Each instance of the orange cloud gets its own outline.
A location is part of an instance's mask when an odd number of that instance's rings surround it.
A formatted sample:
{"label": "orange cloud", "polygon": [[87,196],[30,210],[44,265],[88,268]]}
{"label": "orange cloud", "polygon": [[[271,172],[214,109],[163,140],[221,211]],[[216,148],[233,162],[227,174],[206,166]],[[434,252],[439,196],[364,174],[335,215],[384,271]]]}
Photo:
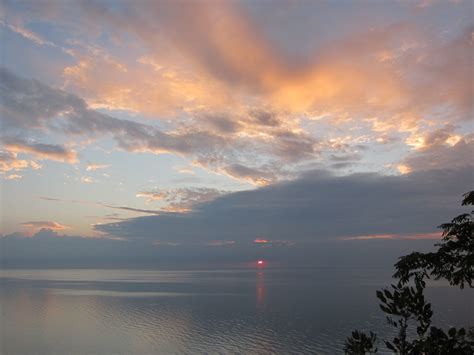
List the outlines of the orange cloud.
{"label": "orange cloud", "polygon": [[[292,130],[300,129],[301,116],[330,116],[336,121],[342,116],[349,117],[356,125],[365,124],[377,135],[384,135],[389,132],[417,133],[428,118],[432,110],[440,105],[451,105],[452,109],[464,111],[469,107],[470,97],[469,65],[462,59],[470,56],[470,30],[449,42],[429,38],[434,34],[423,33],[413,24],[403,23],[362,31],[320,47],[316,53],[305,58],[296,57],[284,52],[264,34],[260,25],[235,3],[202,1],[197,3],[165,2],[146,2],[126,18],[104,11],[102,20],[137,38],[147,47],[148,53],[132,60],[113,57],[104,50],[95,48],[76,51],[77,63],[64,70],[67,87],[85,95],[92,106],[141,112],[151,117],[177,117],[184,113],[192,115],[203,113],[230,112],[238,126],[237,132],[225,132],[226,136],[238,134],[262,141],[276,139],[275,132],[261,132],[255,124],[241,119],[251,109],[264,107],[269,110],[286,114],[285,125]],[[191,124],[198,126],[202,120],[194,120]],[[161,21],[149,21],[151,15]]]}
{"label": "orange cloud", "polygon": [[20,223],[20,225],[29,229],[30,230],[28,231],[33,233],[38,231],[42,229],[46,229],[55,231],[64,230],[70,229],[70,227],[53,221],[29,221],[27,222]]}
{"label": "orange cloud", "polygon": [[69,150],[61,146],[52,144],[30,143],[18,140],[7,140],[4,144],[4,148],[9,151],[16,153],[27,153],[36,156],[40,159],[45,159],[52,160],[69,163],[75,163],[78,161],[76,152],[72,150]]}
{"label": "orange cloud", "polygon": [[106,53],[100,51],[91,53],[77,53],[78,64],[64,68],[63,74],[68,88],[73,90],[85,97],[92,108],[100,108],[126,110],[142,113],[149,117],[155,117],[159,115],[175,116],[183,111],[192,112],[203,107],[226,107],[230,102],[230,98],[222,86],[204,74],[197,71],[190,73],[173,63],[164,61],[160,64],[155,60],[145,57],[140,57],[135,62],[127,63],[122,63],[117,59],[110,58]]}
{"label": "orange cloud", "polygon": [[[352,132],[365,130],[367,142],[385,142],[393,134],[408,146],[423,145],[418,140],[430,127],[442,125],[447,120],[462,120],[468,111],[471,94],[470,67],[466,61],[472,48],[471,29],[449,40],[442,39],[442,34],[424,30],[414,23],[404,22],[362,30],[319,46],[314,53],[299,55],[285,52],[265,34],[264,28],[237,3],[200,1],[192,3],[170,2],[144,2],[131,13],[99,11],[92,4],[85,7],[104,23],[123,34],[120,45],[127,46],[130,36],[147,50],[134,56],[128,50],[125,58],[113,55],[102,48],[80,45],[72,53],[78,62],[64,69],[66,87],[86,97],[92,108],[123,109],[143,114],[149,118],[166,119],[171,136],[204,131],[209,132],[223,144],[217,152],[213,150],[196,156],[195,163],[203,168],[260,186],[280,180],[284,174],[281,167],[291,170],[293,165],[304,160],[321,161],[320,151],[330,149],[346,149],[359,138]],[[326,135],[327,127],[351,131],[352,138],[344,140],[345,148],[339,148],[317,138]],[[138,143],[126,146],[129,151],[161,153],[168,150],[159,147],[151,148]],[[255,111],[268,112],[277,118],[264,124],[252,116]],[[406,173],[410,171],[409,165],[400,161],[397,172]],[[461,138],[453,136],[446,142],[454,146]],[[314,129],[310,132],[306,124],[313,119]],[[254,155],[267,158],[255,162]],[[447,111],[446,115],[433,114],[441,110]],[[230,162],[229,156],[240,156]],[[240,154],[249,150],[255,154]],[[342,136],[329,138],[342,140]]]}
{"label": "orange cloud", "polygon": [[[34,161],[30,160],[30,161],[18,158],[17,153],[12,151],[0,151],[0,173],[4,174],[4,173],[12,171],[19,171],[24,170],[28,168],[35,170],[41,169],[42,165]],[[18,179],[19,175],[15,174],[10,175],[9,179]],[[15,178],[11,177],[14,176]]]}
{"label": "orange cloud", "polygon": [[12,174],[5,176],[4,179],[9,180],[18,180],[22,179],[22,176],[17,174]]}
{"label": "orange cloud", "polygon": [[196,205],[214,200],[226,192],[211,188],[178,188],[167,190],[159,189],[152,191],[143,191],[137,194],[136,197],[145,198],[147,202],[161,202],[163,211],[174,212],[188,212]]}
{"label": "orange cloud", "polygon": [[29,162],[26,160],[19,159],[17,158],[17,154],[13,152],[0,152],[0,171],[3,172],[23,170],[29,166]]}
{"label": "orange cloud", "polygon": [[[143,3],[151,14],[164,7],[174,21],[166,19],[163,27],[156,28],[140,18],[128,18],[127,28],[143,40],[150,50],[150,56],[138,58],[136,62],[126,62],[113,58],[103,50],[89,50],[85,53],[76,53],[79,62],[75,65],[65,68],[64,73],[67,85],[89,98],[88,102],[95,106],[136,111],[151,114],[175,114],[181,111],[190,112],[207,108],[214,110],[226,108],[230,105],[235,109],[244,105],[269,103],[278,110],[332,112],[348,111],[355,108],[363,111],[370,106],[380,107],[393,106],[402,103],[403,85],[399,81],[398,68],[379,63],[369,54],[380,49],[395,36],[390,32],[401,33],[407,32],[404,27],[397,27],[371,34],[363,33],[329,48],[321,48],[321,52],[327,54],[315,56],[308,64],[297,66],[260,33],[260,29],[239,9],[228,4],[200,2],[181,6],[174,3],[157,4]],[[156,35],[160,31],[169,34],[174,43],[167,54],[160,49],[169,45],[162,36]],[[368,87],[368,82],[377,83]]]}
{"label": "orange cloud", "polygon": [[410,235],[396,234],[379,234],[369,235],[350,237],[342,237],[338,239],[345,240],[372,240],[376,239],[403,240],[415,240],[430,239],[428,240],[435,239],[441,239],[441,232],[435,232],[433,233],[411,234]]}
{"label": "orange cloud", "polygon": [[[88,105],[79,105],[88,112],[98,108],[126,110],[163,121],[166,134],[149,134],[150,128],[131,128],[131,124],[93,125],[101,128],[101,135],[113,132],[120,148],[133,152],[174,153],[193,157],[204,168],[260,186],[280,180],[302,162],[327,163],[321,153],[323,149],[338,149],[325,142],[332,128],[340,137],[328,137],[342,140],[349,129],[354,140],[347,140],[345,149],[364,133],[370,143],[396,133],[400,143],[423,145],[418,139],[431,127],[470,116],[472,91],[471,68],[469,60],[472,49],[472,26],[459,35],[447,38],[443,33],[424,29],[425,23],[403,22],[365,28],[324,42],[325,35],[314,33],[314,43],[295,42],[298,46],[312,48],[314,52],[285,51],[255,14],[248,12],[236,2],[203,1],[187,3],[166,1],[162,2],[141,2],[138,6],[122,3],[118,12],[98,3],[82,3],[78,6],[85,11],[84,21],[98,31],[103,28],[114,35],[109,49],[76,40],[70,42],[68,52],[76,61],[64,69],[63,74],[66,88],[85,97]],[[73,151],[68,155],[57,155],[30,147],[28,151],[38,157],[73,162],[77,159]],[[68,126],[68,134],[84,134],[85,123],[79,131],[80,119]],[[255,110],[270,113],[264,122],[254,115]],[[452,136],[445,142],[453,146],[460,142],[460,137]],[[72,111],[56,109],[57,116],[66,116]],[[44,117],[37,117],[36,121],[24,123],[42,125]],[[400,172],[409,172],[408,165],[400,162]],[[329,167],[343,169],[349,165],[340,163]],[[126,11],[128,6],[133,6],[133,11]]]}
{"label": "orange cloud", "polygon": [[105,169],[111,166],[107,164],[95,164],[91,163],[86,166],[86,171],[96,171],[101,169]]}

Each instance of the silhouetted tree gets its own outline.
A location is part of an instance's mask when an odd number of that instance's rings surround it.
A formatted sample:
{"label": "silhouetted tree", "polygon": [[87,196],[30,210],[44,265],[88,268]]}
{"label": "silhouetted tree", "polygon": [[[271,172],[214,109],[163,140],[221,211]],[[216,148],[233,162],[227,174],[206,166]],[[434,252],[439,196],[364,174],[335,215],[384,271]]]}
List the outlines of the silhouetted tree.
{"label": "silhouetted tree", "polygon": [[[397,271],[394,275],[404,284],[410,281],[411,278],[420,279],[428,278],[431,276],[437,279],[443,278],[449,281],[451,285],[458,286],[463,289],[466,284],[472,287],[474,256],[474,225],[473,216],[474,210],[470,213],[462,214],[456,217],[449,223],[442,224],[439,228],[443,228],[442,242],[435,245],[440,248],[435,252],[431,253],[423,253],[415,252],[400,258],[399,262],[395,264]],[[464,195],[464,199],[462,205],[474,205],[474,190]]]}
{"label": "silhouetted tree", "polygon": [[378,349],[375,344],[377,337],[375,333],[371,332],[368,335],[362,332],[356,330],[352,332],[351,337],[347,339],[345,346],[345,351],[353,354],[376,354]]}
{"label": "silhouetted tree", "polygon": [[[397,335],[391,340],[384,340],[385,347],[398,354],[474,354],[474,328],[466,329],[451,328],[446,332],[431,325],[432,312],[431,304],[427,302],[424,296],[424,290],[426,286],[426,279],[446,279],[451,285],[463,288],[467,285],[472,288],[472,282],[474,270],[474,211],[456,217],[449,223],[442,224],[439,228],[443,229],[442,239],[441,243],[435,244],[438,248],[436,252],[426,253],[414,252],[401,258],[395,265],[396,271],[393,276],[398,279],[397,284],[392,284],[390,289],[385,289],[376,292],[377,298],[381,301],[380,307],[387,316],[388,323],[397,329]],[[344,349],[346,354],[372,354],[377,352],[376,344],[377,340],[376,335],[370,331],[369,335],[358,331],[353,331],[351,336],[346,341]],[[474,205],[474,190],[465,194],[462,205]],[[417,335],[409,336],[409,328],[415,330]]]}

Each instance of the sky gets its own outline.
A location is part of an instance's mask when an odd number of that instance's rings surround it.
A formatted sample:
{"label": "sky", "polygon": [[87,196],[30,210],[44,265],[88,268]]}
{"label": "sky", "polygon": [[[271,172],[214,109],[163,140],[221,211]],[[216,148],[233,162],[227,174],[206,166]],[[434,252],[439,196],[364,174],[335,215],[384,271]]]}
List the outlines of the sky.
{"label": "sky", "polygon": [[38,262],[64,264],[69,261],[113,263],[146,260],[222,260],[243,261],[262,256],[276,261],[301,260],[340,263],[354,258],[365,261],[432,244],[440,237],[438,225],[465,211],[460,205],[463,193],[473,189],[474,173],[473,79],[474,7],[473,1],[307,1],[303,0],[221,1],[111,1],[1,1],[0,6],[0,135],[1,259],[19,264]]}

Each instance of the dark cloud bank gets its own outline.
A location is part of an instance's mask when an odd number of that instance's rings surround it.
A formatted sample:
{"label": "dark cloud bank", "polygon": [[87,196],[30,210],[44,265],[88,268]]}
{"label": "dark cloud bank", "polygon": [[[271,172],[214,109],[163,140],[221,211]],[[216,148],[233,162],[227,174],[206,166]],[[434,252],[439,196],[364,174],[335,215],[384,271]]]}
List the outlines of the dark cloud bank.
{"label": "dark cloud bank", "polygon": [[[467,166],[463,168],[425,171],[398,176],[388,176],[377,174],[360,174],[338,177],[324,171],[309,172],[294,181],[281,183],[251,191],[236,192],[196,206],[191,213],[174,213],[134,218],[115,223],[97,225],[96,230],[109,237],[119,238],[123,240],[101,239],[62,236],[44,229],[31,238],[13,234],[2,238],[2,262],[4,266],[29,266],[38,264],[45,266],[119,266],[140,266],[179,262],[246,262],[262,256],[277,263],[288,263],[327,265],[390,265],[401,255],[412,250],[429,248],[435,240],[343,240],[349,237],[394,234],[402,237],[435,232],[438,225],[465,211],[460,204],[462,194],[473,188],[474,166]],[[274,243],[253,243],[256,238],[266,239]]]}

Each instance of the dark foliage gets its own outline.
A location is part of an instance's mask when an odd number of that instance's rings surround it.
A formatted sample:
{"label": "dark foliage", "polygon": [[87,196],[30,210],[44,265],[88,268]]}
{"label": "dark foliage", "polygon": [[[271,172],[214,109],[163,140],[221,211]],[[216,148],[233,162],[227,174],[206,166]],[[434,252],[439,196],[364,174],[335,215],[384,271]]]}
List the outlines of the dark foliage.
{"label": "dark foliage", "polygon": [[[463,288],[467,285],[473,287],[472,283],[474,268],[474,231],[473,212],[455,217],[450,223],[445,223],[439,227],[443,229],[442,242],[437,244],[438,251],[430,253],[423,253],[415,252],[403,257],[395,264],[396,270],[394,277],[398,279],[398,284],[391,284],[391,289],[384,289],[377,292],[377,297],[381,302],[380,307],[387,316],[387,320],[390,325],[397,329],[397,335],[391,340],[383,340],[386,348],[397,354],[474,354],[474,327],[469,330],[452,328],[447,333],[441,329],[430,325],[432,314],[431,304],[427,302],[424,296],[424,290],[426,286],[426,279],[447,279],[451,285]],[[346,354],[369,354],[377,352],[376,343],[376,335],[370,331],[369,335],[354,330],[351,337],[347,339],[344,350]],[[474,205],[474,190],[464,195],[463,205]],[[408,337],[409,329],[414,330],[409,334],[415,334],[416,329],[416,336]]]}
{"label": "dark foliage", "polygon": [[347,354],[373,354],[377,353],[377,347],[375,346],[376,342],[376,336],[372,331],[367,335],[363,333],[356,330],[352,332],[351,337],[347,340],[343,351]]}
{"label": "dark foliage", "polygon": [[[439,248],[436,252],[430,253],[423,253],[415,252],[401,258],[395,265],[397,270],[393,277],[399,278],[402,283],[408,283],[412,278],[421,279],[432,276],[436,279],[446,279],[453,285],[463,288],[467,285],[472,288],[472,282],[474,271],[474,229],[473,212],[457,216],[449,223],[445,223],[440,226],[443,230],[442,239],[441,243],[436,244]],[[472,205],[474,202],[474,192],[472,191],[464,195],[463,205]]]}

